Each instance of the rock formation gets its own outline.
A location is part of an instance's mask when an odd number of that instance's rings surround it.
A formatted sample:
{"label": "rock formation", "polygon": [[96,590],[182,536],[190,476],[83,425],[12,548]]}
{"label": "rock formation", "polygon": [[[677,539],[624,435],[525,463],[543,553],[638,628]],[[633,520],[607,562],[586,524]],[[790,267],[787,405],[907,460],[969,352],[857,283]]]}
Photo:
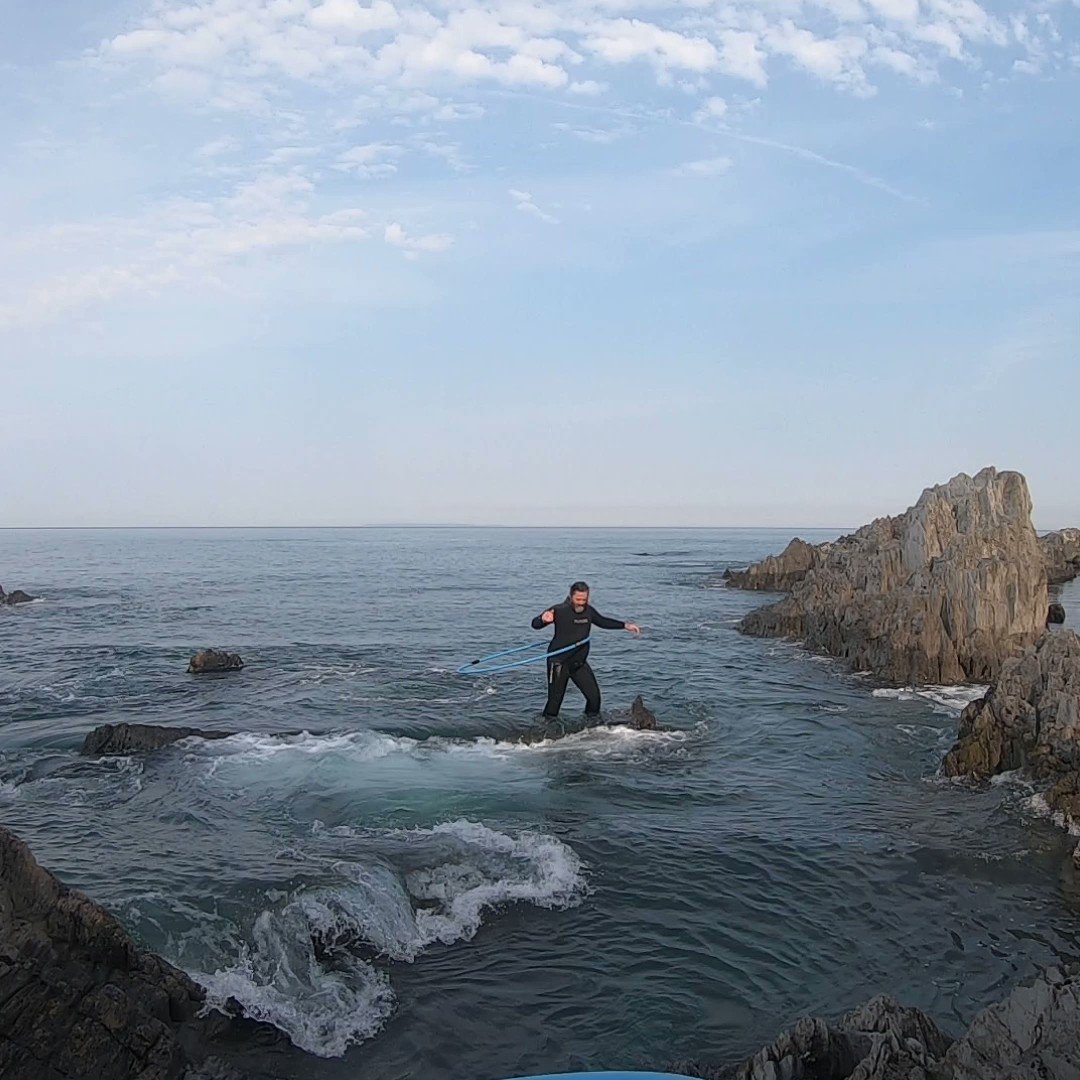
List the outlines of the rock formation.
{"label": "rock formation", "polygon": [[3,588],[0,586],[0,604],[11,606],[34,601],[36,598],[21,590],[16,590],[9,594],[4,592]]}
{"label": "rock formation", "polygon": [[810,568],[784,600],[752,612],[741,621],[740,630],[751,635],[794,638],[899,684],[992,681],[1005,659],[1036,641],[1045,629],[1048,601],[1043,554],[1031,522],[1031,498],[1022,475],[985,468],[973,478],[963,474],[924,492],[914,507],[898,517],[883,518],[829,545],[819,565]]}
{"label": "rock formation", "polygon": [[662,730],[655,715],[645,706],[642,695],[637,695],[629,708],[614,709],[604,717],[579,716],[569,720],[560,718],[548,719],[513,739],[517,744],[528,745],[552,741],[606,725],[623,725],[639,730]]}
{"label": "rock formation", "polygon": [[943,769],[946,775],[985,779],[1002,772],[1023,768],[1043,788],[1050,811],[1080,824],[1080,637],[1070,630],[1046,634],[1037,645],[1005,663],[999,676],[984,697],[968,705],[961,714],[958,741],[945,758]]}
{"label": "rock formation", "polygon": [[1047,620],[1047,625],[1058,625],[1063,624],[1066,620],[1066,612],[1063,606],[1060,602],[1051,602],[1048,609]]}
{"label": "rock formation", "polygon": [[638,695],[632,703],[630,710],[630,726],[638,730],[656,730],[658,726],[657,717],[644,704],[642,696]]}
{"label": "rock formation", "polygon": [[742,571],[725,570],[724,577],[728,587],[750,590],[781,592],[789,592],[813,569],[822,566],[832,544],[812,545],[796,537],[779,556],[770,556]]}
{"label": "rock formation", "polygon": [[1058,585],[1071,581],[1080,575],[1080,529],[1070,528],[1046,534],[1040,540],[1050,585]]}
{"label": "rock formation", "polygon": [[962,1037],[953,1043],[928,1016],[916,1009],[902,1007],[889,997],[879,996],[834,1023],[807,1017],[741,1065],[716,1067],[695,1062],[675,1064],[672,1071],[709,1080],[1075,1080],[1080,1074],[1080,964],[1070,969],[1051,969],[1017,990],[1004,1002],[982,1011]]}
{"label": "rock formation", "polygon": [[91,756],[118,755],[157,750],[192,736],[207,739],[220,739],[229,737],[231,732],[209,731],[195,728],[121,723],[116,725],[101,725],[86,736],[80,754]]}
{"label": "rock formation", "polygon": [[110,914],[80,892],[67,887],[36,863],[28,847],[9,831],[0,826],[0,1075],[6,1080],[174,1080],[237,1076],[227,1065],[207,1058],[233,1021],[219,1014],[199,1018],[205,994],[190,978],[155,955],[139,948]]}
{"label": "rock formation", "polygon": [[237,670],[243,669],[244,665],[239,654],[215,650],[202,650],[191,657],[187,671],[196,674]]}

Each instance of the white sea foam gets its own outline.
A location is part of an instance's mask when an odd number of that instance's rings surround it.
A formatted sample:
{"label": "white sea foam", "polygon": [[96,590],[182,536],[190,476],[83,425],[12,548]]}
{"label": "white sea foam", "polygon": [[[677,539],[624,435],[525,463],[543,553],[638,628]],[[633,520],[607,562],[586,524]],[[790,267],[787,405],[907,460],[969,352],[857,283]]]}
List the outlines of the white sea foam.
{"label": "white sea foam", "polygon": [[235,964],[212,973],[192,972],[192,976],[207,989],[207,1007],[224,1009],[229,998],[236,999],[249,1017],[273,1024],[288,1035],[295,1046],[322,1057],[342,1056],[350,1044],[375,1036],[393,1010],[394,996],[387,977],[365,962],[342,952],[331,969],[319,963],[311,937],[315,930],[305,902],[298,899],[279,911],[263,911],[254,922],[251,945],[244,948]]}
{"label": "white sea foam", "polygon": [[567,908],[579,903],[587,891],[583,865],[574,851],[557,839],[530,830],[511,837],[479,823],[459,820],[409,834],[410,839],[436,838],[451,841],[450,857],[437,865],[411,872],[405,880],[410,896],[433,905],[416,910],[416,941],[421,949],[436,942],[444,944],[471,939],[480,927],[484,911],[507,904],[525,902],[551,909]]}
{"label": "white sea foam", "polygon": [[[575,852],[557,839],[530,831],[511,836],[477,822],[461,820],[421,829],[393,833],[421,863],[402,875],[386,864],[360,865],[344,861],[334,864],[341,884],[298,890],[285,904],[262,912],[253,924],[250,945],[244,946],[236,963],[211,973],[192,973],[207,989],[211,1006],[222,1007],[229,996],[237,998],[248,1014],[276,1025],[298,1046],[321,1057],[341,1056],[350,1044],[372,1037],[391,1014],[395,999],[387,976],[356,954],[357,945],[397,962],[410,962],[433,943],[448,945],[474,937],[488,912],[514,902],[561,910],[579,903],[587,891],[584,868]],[[352,833],[346,826],[331,833]]]}
{"label": "white sea foam", "polygon": [[928,702],[936,712],[951,716],[959,714],[967,704],[984,696],[988,690],[987,686],[972,685],[960,685],[958,686],[931,686],[912,688],[880,688],[872,691],[873,697],[906,701],[921,701]]}
{"label": "white sea foam", "polygon": [[1060,811],[1056,811],[1051,808],[1043,794],[1033,794],[1028,801],[1029,809],[1038,816],[1050,820],[1058,827],[1065,830],[1072,836],[1080,836],[1080,822],[1068,817]]}
{"label": "white sea foam", "polygon": [[602,758],[639,753],[643,750],[676,747],[686,742],[693,731],[642,731],[623,725],[597,725],[572,734],[530,743],[483,738],[469,739],[434,736],[423,739],[395,735],[368,729],[342,733],[281,735],[245,733],[219,740],[205,741],[195,737],[179,743],[192,762],[207,761],[209,775],[216,775],[222,767],[275,765],[285,768],[324,756],[356,763],[370,762],[396,755],[403,755],[428,761],[441,755],[459,755],[509,759],[515,755],[545,753],[578,753]]}

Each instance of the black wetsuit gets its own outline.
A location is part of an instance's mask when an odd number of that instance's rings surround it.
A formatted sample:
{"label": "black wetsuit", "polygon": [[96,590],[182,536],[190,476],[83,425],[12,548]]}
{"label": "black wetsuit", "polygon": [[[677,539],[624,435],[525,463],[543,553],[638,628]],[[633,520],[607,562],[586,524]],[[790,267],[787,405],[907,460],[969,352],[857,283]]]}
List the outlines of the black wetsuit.
{"label": "black wetsuit", "polygon": [[[586,715],[599,715],[601,698],[600,690],[593,672],[587,661],[590,644],[586,643],[577,648],[547,660],[548,696],[544,711],[544,717],[553,718],[558,717],[568,681],[572,680],[586,697]],[[625,622],[600,615],[590,604],[577,612],[569,599],[554,607],[554,636],[548,648],[549,654],[589,638],[593,626],[605,629],[625,629]],[[545,625],[541,615],[533,619],[531,624],[534,629],[543,629]]]}

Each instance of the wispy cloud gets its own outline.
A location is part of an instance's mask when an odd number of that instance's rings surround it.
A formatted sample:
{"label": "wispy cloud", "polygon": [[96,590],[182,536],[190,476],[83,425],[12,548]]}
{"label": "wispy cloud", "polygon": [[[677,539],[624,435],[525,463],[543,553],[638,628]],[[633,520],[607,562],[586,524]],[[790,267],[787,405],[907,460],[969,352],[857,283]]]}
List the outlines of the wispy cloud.
{"label": "wispy cloud", "polygon": [[510,188],[509,194],[518,210],[537,218],[548,224],[559,224],[559,219],[540,208],[535,202],[530,193]]}
{"label": "wispy cloud", "polygon": [[397,172],[397,161],[404,152],[404,148],[398,145],[383,143],[370,143],[353,147],[340,153],[334,166],[338,169],[365,178],[387,177]]}
{"label": "wispy cloud", "polygon": [[727,173],[732,167],[732,159],[722,156],[713,158],[687,162],[676,167],[672,171],[675,176],[706,178],[716,177]]}
{"label": "wispy cloud", "polygon": [[175,197],[132,217],[55,227],[23,238],[24,247],[52,257],[53,270],[21,284],[10,303],[0,305],[0,328],[37,324],[90,305],[133,294],[154,294],[163,290],[213,281],[215,276],[231,264],[276,249],[305,245],[364,241],[368,236],[365,212],[353,206],[326,213],[313,212],[310,204],[313,182],[296,171],[269,173],[236,184],[222,196],[208,201]]}
{"label": "wispy cloud", "polygon": [[392,246],[401,249],[406,258],[414,259],[425,253],[431,254],[445,252],[454,244],[453,238],[446,234],[409,235],[399,223],[393,222],[386,226],[384,232],[384,240]]}

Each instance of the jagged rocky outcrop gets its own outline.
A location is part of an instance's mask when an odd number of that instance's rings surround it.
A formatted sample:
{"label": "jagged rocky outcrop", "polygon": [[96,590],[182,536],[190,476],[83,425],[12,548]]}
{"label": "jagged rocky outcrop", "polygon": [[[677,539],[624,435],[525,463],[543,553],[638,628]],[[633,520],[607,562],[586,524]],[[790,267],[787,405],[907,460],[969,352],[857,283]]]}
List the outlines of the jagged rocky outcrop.
{"label": "jagged rocky outcrop", "polygon": [[810,569],[784,600],[752,612],[739,624],[742,632],[763,637],[792,637],[896,683],[990,682],[1006,658],[1035,642],[1045,629],[1048,601],[1043,555],[1031,521],[1031,498],[1022,475],[986,468],[973,477],[963,474],[924,492],[916,504],[900,516],[878,520],[830,545],[820,565]]}
{"label": "jagged rocky outcrop", "polygon": [[32,602],[37,598],[21,590],[16,590],[11,593],[6,593],[0,586],[0,605],[14,606],[20,604]]}
{"label": "jagged rocky outcrop", "polygon": [[80,752],[90,756],[119,755],[157,750],[193,736],[205,739],[220,739],[230,737],[231,732],[210,731],[196,728],[121,723],[114,725],[108,724],[99,726],[87,735]]}
{"label": "jagged rocky outcrop", "polygon": [[637,695],[631,705],[628,725],[638,730],[657,730],[658,722],[655,714],[645,706],[642,695]]}
{"label": "jagged rocky outcrop", "polygon": [[1076,1080],[1080,1073],[1080,969],[1079,965],[1066,969],[1050,969],[1025,986],[1016,989],[1006,1001],[980,1012],[964,1035],[953,1043],[923,1011],[899,1006],[891,997],[879,996],[833,1023],[806,1017],[750,1059],[735,1066],[713,1066],[683,1061],[672,1068],[676,1073],[712,1080]]}
{"label": "jagged rocky outcrop", "polygon": [[799,538],[794,538],[780,555],[768,557],[742,571],[726,570],[723,576],[728,587],[750,590],[781,592],[789,592],[813,569],[823,565],[832,544],[811,545]]}
{"label": "jagged rocky outcrop", "polygon": [[1046,633],[1037,646],[1006,662],[995,682],[984,697],[968,705],[961,714],[958,741],[945,758],[943,770],[947,776],[965,776],[983,780],[1003,772],[1022,768],[1042,787],[1051,812],[1080,824],[1080,638],[1073,630]]}
{"label": "jagged rocky outcrop", "polygon": [[1040,538],[1049,585],[1060,585],[1071,581],[1080,575],[1080,528],[1068,528],[1046,534]]}
{"label": "jagged rocky outcrop", "polygon": [[187,671],[198,674],[239,670],[243,668],[244,664],[239,654],[210,649],[200,651],[191,657]]}
{"label": "jagged rocky outcrop", "polygon": [[67,887],[36,862],[28,847],[8,830],[0,826],[0,1075],[6,1080],[194,1080],[213,1077],[238,1079],[238,1074],[217,1056],[218,1042],[235,1022],[219,1014],[199,1017],[205,994],[189,977],[154,954],[139,948],[110,913],[78,891]]}

